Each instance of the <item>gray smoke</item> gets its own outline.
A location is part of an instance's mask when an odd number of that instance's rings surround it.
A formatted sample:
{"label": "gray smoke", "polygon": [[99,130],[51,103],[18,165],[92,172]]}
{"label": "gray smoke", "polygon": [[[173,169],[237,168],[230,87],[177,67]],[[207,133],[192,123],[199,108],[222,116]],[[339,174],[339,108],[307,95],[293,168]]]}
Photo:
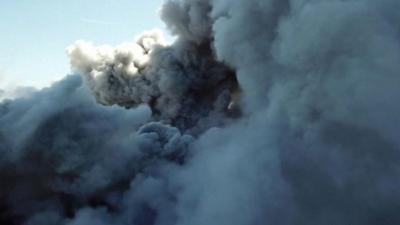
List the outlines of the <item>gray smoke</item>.
{"label": "gray smoke", "polygon": [[[141,35],[135,43],[123,44],[114,48],[110,46],[94,47],[91,43],[79,42],[68,48],[72,69],[78,73],[83,74],[98,102],[105,105],[112,105],[116,104],[129,108],[145,103],[151,107],[154,115],[159,119],[172,124],[184,130],[206,123],[203,127],[210,126],[211,119],[204,121],[210,113],[214,115],[228,113],[228,107],[231,101],[231,93],[237,89],[236,79],[233,72],[228,68],[214,59],[209,40],[205,40],[199,44],[193,42],[183,37],[171,46],[165,46],[161,31],[154,30]],[[204,128],[193,128],[197,133]],[[221,116],[217,119],[223,120]]]}
{"label": "gray smoke", "polygon": [[78,42],[68,48],[73,74],[49,88],[23,95],[13,100],[3,100],[0,104],[0,204],[0,224],[60,225],[198,225],[325,224],[400,224],[400,195],[396,193],[400,186],[400,107],[397,103],[400,93],[400,25],[400,2],[393,0],[374,1],[370,0],[182,0],[165,2],[160,15],[177,39],[170,45],[165,43],[159,31],[146,32],[133,43],[127,43],[116,47],[104,46],[97,47],[87,42]]}

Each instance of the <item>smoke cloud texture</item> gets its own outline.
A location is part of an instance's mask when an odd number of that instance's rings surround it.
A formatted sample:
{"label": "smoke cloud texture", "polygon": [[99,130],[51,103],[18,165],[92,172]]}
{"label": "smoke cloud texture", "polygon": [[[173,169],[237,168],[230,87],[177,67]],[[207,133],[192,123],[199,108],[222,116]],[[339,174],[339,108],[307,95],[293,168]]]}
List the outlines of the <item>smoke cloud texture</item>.
{"label": "smoke cloud texture", "polygon": [[48,88],[16,94],[17,98],[0,100],[0,224],[51,225],[207,225],[246,225],[399,224],[400,196],[400,119],[399,92],[400,82],[400,2],[393,0],[374,1],[370,0],[181,0],[166,2],[159,13],[176,40],[171,44],[166,43],[160,31],[155,30],[143,33],[135,42],[113,46],[94,46],[91,42],[78,41],[67,49],[73,73]]}

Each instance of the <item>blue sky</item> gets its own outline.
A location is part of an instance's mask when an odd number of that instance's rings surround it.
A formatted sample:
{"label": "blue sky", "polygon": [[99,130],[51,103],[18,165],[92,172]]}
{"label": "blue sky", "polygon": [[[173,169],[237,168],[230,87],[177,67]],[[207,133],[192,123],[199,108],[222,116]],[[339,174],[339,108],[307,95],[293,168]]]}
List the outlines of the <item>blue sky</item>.
{"label": "blue sky", "polygon": [[24,85],[40,87],[47,85],[51,82],[69,73],[69,63],[65,51],[67,46],[80,39],[91,41],[97,44],[110,44],[114,45],[126,41],[133,41],[134,37],[143,31],[155,28],[165,28],[157,13],[162,4],[163,0],[0,0],[0,88],[9,86]]}

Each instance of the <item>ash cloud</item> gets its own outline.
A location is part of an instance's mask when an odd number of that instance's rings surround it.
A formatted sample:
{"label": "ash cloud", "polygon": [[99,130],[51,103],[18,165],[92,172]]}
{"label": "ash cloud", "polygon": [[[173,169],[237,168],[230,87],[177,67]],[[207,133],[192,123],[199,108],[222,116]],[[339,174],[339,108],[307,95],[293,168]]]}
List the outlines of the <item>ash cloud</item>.
{"label": "ash cloud", "polygon": [[71,59],[71,65],[73,70],[84,75],[88,84],[99,103],[106,105],[112,105],[116,104],[127,108],[131,108],[143,103],[148,104],[152,109],[153,114],[161,120],[172,124],[183,130],[196,126],[201,118],[205,118],[209,113],[222,114],[227,110],[231,97],[230,93],[238,89],[234,72],[214,59],[209,40],[199,44],[193,42],[183,37],[171,46],[166,46],[161,31],[155,30],[142,34],[135,43],[127,43],[116,47],[106,46],[94,47],[91,43],[78,42],[68,48],[68,53]]}
{"label": "ash cloud", "polygon": [[73,74],[51,87],[0,103],[0,179],[0,224],[126,225],[193,225],[216,224],[246,225],[275,224],[287,225],[298,224],[399,224],[400,176],[399,106],[396,102],[399,97],[400,30],[398,25],[400,5],[396,0],[375,1],[369,0],[261,0],[182,0],[165,2],[160,15],[177,39],[173,44],[166,44],[158,31],[145,32],[134,42],[114,47],[99,46],[80,41],[68,48]]}

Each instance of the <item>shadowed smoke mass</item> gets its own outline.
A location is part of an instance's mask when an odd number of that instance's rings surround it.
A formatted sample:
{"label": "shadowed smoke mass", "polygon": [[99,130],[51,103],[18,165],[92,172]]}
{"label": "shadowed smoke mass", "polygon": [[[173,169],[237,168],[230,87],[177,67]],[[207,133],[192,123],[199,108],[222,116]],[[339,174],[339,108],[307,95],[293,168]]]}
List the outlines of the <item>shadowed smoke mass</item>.
{"label": "shadowed smoke mass", "polygon": [[[400,2],[396,0],[181,0],[164,2],[160,15],[176,39],[172,44],[165,43],[161,32],[156,30],[143,33],[134,43],[124,43],[118,46],[95,46],[89,42],[79,41],[67,48],[73,74],[47,88],[27,91],[12,99],[0,100],[0,224],[49,225],[251,225],[292,225],[351,224],[355,225],[400,224],[400,193],[400,106],[397,102],[400,96]],[[7,91],[1,91],[0,98],[8,97]]]}

